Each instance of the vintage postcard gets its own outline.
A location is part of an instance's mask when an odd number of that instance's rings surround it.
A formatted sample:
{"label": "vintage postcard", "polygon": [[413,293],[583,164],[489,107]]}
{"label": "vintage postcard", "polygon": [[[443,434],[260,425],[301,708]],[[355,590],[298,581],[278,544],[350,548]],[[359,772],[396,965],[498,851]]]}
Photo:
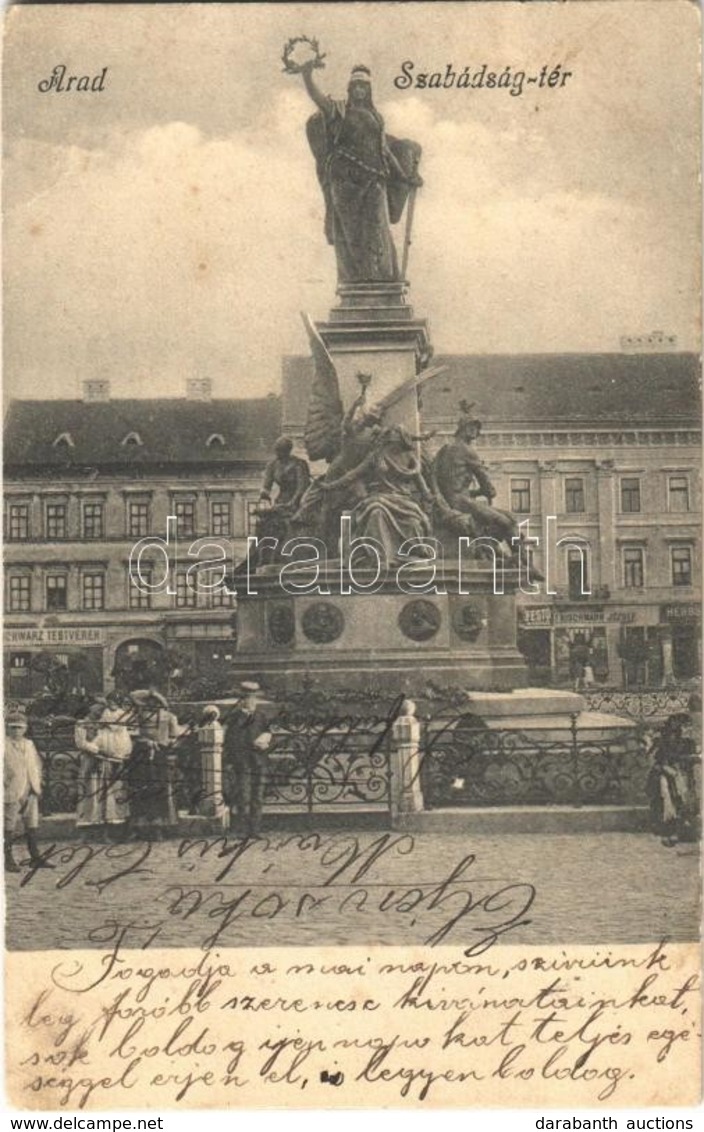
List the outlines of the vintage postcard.
{"label": "vintage postcard", "polygon": [[583,1128],[693,1128],[677,1113],[627,1122],[625,1109],[697,1105],[700,1095],[699,829],[701,804],[700,22],[690,0],[577,0],[566,3],[492,3],[16,4],[4,12],[4,830],[6,1097],[11,1108],[86,1115],[144,1109],[503,1108],[554,1110],[595,1110]]}

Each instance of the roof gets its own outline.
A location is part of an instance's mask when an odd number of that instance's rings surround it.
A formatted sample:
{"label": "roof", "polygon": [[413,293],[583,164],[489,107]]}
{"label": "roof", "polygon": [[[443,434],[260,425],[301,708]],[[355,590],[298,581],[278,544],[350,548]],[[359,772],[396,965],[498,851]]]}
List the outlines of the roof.
{"label": "roof", "polygon": [[[475,413],[488,427],[571,424],[627,427],[644,426],[699,427],[701,422],[700,359],[693,353],[654,354],[434,355],[431,365],[445,365],[448,371],[429,380],[422,390],[422,416],[424,421],[455,421],[460,400],[475,401]],[[284,425],[286,429],[304,424],[308,390],[312,377],[312,359],[308,357],[288,357],[284,359]]]}
{"label": "roof", "polygon": [[[76,400],[32,400],[11,402],[5,425],[4,452],[5,467],[33,466],[66,468],[183,465],[225,466],[252,463],[260,464],[269,457],[281,429],[281,401],[277,396],[260,399],[199,401],[184,399],[127,399],[96,402]],[[133,442],[122,443],[130,435]],[[69,439],[56,442],[63,435]]]}

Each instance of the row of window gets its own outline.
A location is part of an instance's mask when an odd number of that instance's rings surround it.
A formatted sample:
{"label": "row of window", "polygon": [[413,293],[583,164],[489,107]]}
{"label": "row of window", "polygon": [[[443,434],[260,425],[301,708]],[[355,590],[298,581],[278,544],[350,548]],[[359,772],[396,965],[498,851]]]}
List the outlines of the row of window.
{"label": "row of window", "polygon": [[[185,571],[176,571],[175,608],[229,608],[232,604],[232,596],[224,586],[215,590],[198,593],[189,585]],[[100,611],[106,608],[106,576],[104,571],[82,571],[80,575],[80,609],[87,611]],[[580,596],[590,591],[588,551],[569,547],[567,553],[567,577],[570,596]],[[642,589],[645,585],[646,566],[645,549],[639,546],[622,547],[622,584],[625,589]],[[33,577],[27,573],[8,572],[8,612],[31,612]],[[68,574],[57,572],[48,574],[44,580],[44,609],[48,612],[62,612],[68,609]],[[693,571],[693,554],[691,546],[682,545],[670,547],[671,583],[673,587],[688,587],[692,585]],[[148,591],[144,592],[133,585],[127,577],[128,607],[134,610],[147,610],[152,608],[152,594]],[[151,582],[151,574],[143,570],[144,582]]]}
{"label": "row of window", "polygon": [[[185,571],[175,574],[176,591],[174,598],[175,608],[231,608],[232,596],[224,586],[215,590],[198,593],[189,586]],[[106,574],[102,571],[81,572],[79,590],[79,608],[85,611],[98,611],[106,609]],[[34,578],[26,573],[10,573],[8,574],[7,595],[9,612],[31,612]],[[48,612],[60,612],[68,610],[68,578],[66,573],[50,573],[44,579],[44,595],[43,609]],[[133,585],[127,577],[128,607],[134,610],[147,610],[152,608],[152,593],[144,592]],[[148,584],[152,578],[143,569],[143,579]]]}
{"label": "row of window", "polygon": [[[39,535],[32,528],[30,504],[23,502],[7,504],[5,537],[12,541],[23,541]],[[105,505],[102,501],[83,501],[80,514],[80,537],[87,540],[102,539],[106,536]],[[125,536],[137,539],[156,533],[151,528],[151,505],[149,501],[127,501]],[[68,504],[64,502],[46,502],[44,509],[44,530],[46,539],[65,540],[69,537],[68,518]],[[209,524],[208,535],[216,537],[229,537],[233,535],[232,501],[212,500],[209,506]],[[182,537],[194,537],[196,533],[196,500],[177,500],[172,505],[169,513],[176,516],[178,534]],[[253,532],[252,511],[256,506],[256,502],[250,501],[247,508],[247,520],[248,530]]]}
{"label": "row of window", "polygon": [[[571,548],[567,549],[567,569],[568,593],[570,598],[577,598],[591,592],[589,581],[589,557],[586,545],[583,549]],[[622,570],[622,586],[626,589],[641,589],[645,588],[646,572],[646,556],[644,547],[636,546],[627,546],[622,548],[621,564]],[[692,585],[693,571],[693,548],[687,544],[670,547],[670,579],[672,587],[688,587]]]}
{"label": "row of window", "polygon": [[[25,502],[9,503],[6,512],[6,539],[13,541],[22,541],[38,536],[32,529],[30,504]],[[105,504],[101,501],[84,501],[81,506],[80,537],[87,540],[103,539],[106,535]],[[126,507],[126,536],[137,539],[156,533],[151,528],[151,503],[144,500],[128,500]],[[64,502],[45,502],[44,523],[45,538],[53,540],[65,540],[69,537],[68,524],[68,504]],[[215,537],[231,537],[233,533],[232,502],[228,500],[210,500],[208,535]],[[676,514],[690,512],[690,487],[688,475],[668,475],[668,509]],[[620,510],[624,515],[642,512],[641,481],[638,476],[622,476],[620,480]],[[532,481],[526,477],[510,477],[510,510],[515,514],[530,514],[532,510]],[[577,515],[586,511],[585,477],[570,476],[564,479],[564,512]],[[196,537],[196,501],[186,499],[173,501],[170,511],[176,517],[178,537]],[[258,504],[251,500],[247,503],[246,534],[254,533],[255,527],[253,513]]]}
{"label": "row of window", "polygon": [[[667,476],[668,510],[674,513],[685,513],[690,511],[690,491],[689,476],[681,474]],[[620,495],[620,512],[624,514],[633,514],[642,512],[641,479],[637,476],[621,476],[619,485]],[[574,514],[584,513],[586,509],[585,481],[584,477],[565,477],[564,484],[564,512]],[[531,514],[531,480],[527,478],[519,478],[511,477],[510,482],[510,510],[516,514]]]}

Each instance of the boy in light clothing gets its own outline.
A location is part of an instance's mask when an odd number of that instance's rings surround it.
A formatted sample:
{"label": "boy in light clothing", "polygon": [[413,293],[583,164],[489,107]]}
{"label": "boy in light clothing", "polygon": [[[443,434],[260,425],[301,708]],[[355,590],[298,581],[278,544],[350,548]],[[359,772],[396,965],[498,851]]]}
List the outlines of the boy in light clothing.
{"label": "boy in light clothing", "polygon": [[13,857],[13,841],[19,824],[24,828],[32,868],[54,868],[50,862],[43,859],[37,843],[37,830],[39,826],[39,800],[42,790],[42,763],[34,743],[26,737],[27,721],[23,713],[14,710],[7,715],[5,726],[4,777],[4,857],[5,869],[10,872],[20,872],[20,867]]}

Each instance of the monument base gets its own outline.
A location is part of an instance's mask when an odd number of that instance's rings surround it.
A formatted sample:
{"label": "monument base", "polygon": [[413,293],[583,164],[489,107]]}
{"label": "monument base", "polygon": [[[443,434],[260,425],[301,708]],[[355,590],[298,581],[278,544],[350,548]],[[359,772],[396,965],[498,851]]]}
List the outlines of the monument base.
{"label": "monument base", "polygon": [[[505,570],[502,593],[494,593],[494,571],[477,562],[461,572],[446,569],[429,594],[412,588],[414,570],[405,565],[403,589],[397,577],[388,579],[372,592],[361,592],[361,575],[356,586],[339,571],[339,564],[331,563],[318,579],[316,593],[295,591],[305,577],[310,583],[311,573],[293,574],[289,565],[282,583],[280,566],[272,566],[257,574],[249,588],[256,591],[241,596],[238,602],[238,635],[236,671],[240,678],[256,678],[275,695],[296,691],[318,679],[329,690],[349,689],[372,694],[421,696],[434,690],[468,689],[504,691],[527,686],[527,666],[516,645],[515,570]],[[417,588],[428,578],[427,566],[414,573]]]}

